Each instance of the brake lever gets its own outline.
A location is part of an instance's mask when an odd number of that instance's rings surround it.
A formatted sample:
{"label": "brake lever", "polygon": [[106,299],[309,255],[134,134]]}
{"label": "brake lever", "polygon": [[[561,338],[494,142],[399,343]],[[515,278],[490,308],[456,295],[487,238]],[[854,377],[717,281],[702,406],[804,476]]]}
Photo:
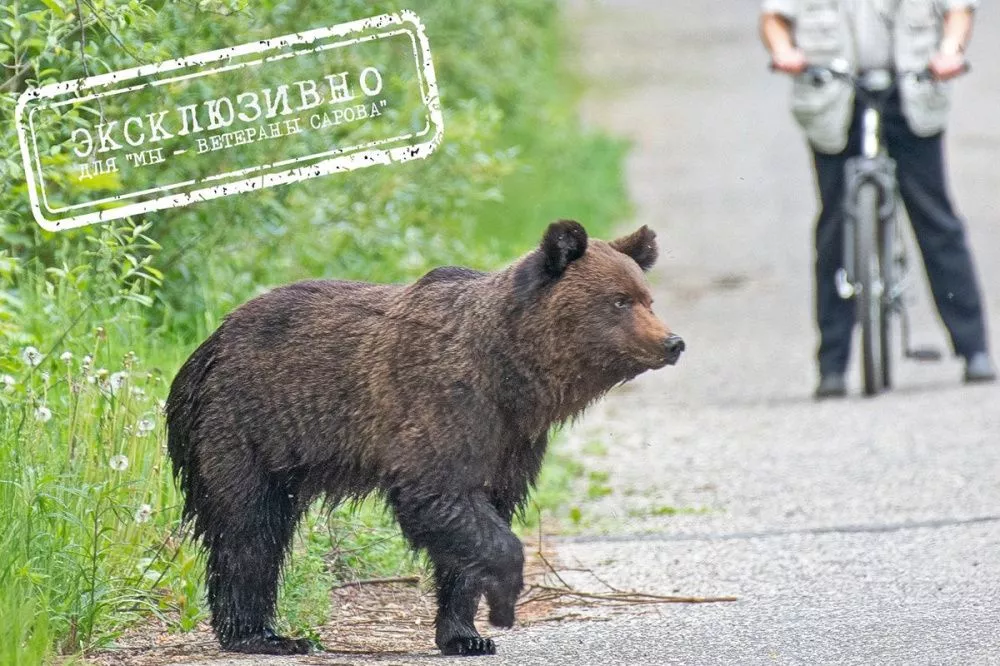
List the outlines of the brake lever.
{"label": "brake lever", "polygon": [[[811,65],[807,65],[803,71],[792,76],[801,77],[812,86],[817,86],[828,83],[835,79],[839,79],[850,82],[854,79],[845,60],[837,59],[828,66]],[[768,67],[771,72],[779,71],[775,65],[774,60],[768,62]]]}
{"label": "brake lever", "polygon": [[[936,78],[929,66],[923,70],[918,72],[911,72],[907,74],[913,77],[915,81],[922,83],[929,81],[938,81],[937,76]],[[967,74],[971,71],[971,64],[968,60],[964,61],[959,77],[960,76]]]}

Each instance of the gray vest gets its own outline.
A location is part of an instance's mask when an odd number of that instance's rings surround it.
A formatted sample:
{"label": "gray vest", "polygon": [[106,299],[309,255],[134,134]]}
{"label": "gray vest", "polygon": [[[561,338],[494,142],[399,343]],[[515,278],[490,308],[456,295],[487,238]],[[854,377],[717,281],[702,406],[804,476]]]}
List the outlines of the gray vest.
{"label": "gray vest", "polygon": [[[849,83],[837,79],[815,86],[798,76],[793,82],[792,111],[812,145],[822,153],[838,153],[845,148],[853,112],[853,89]],[[808,62],[819,65],[830,65],[834,60],[844,59],[856,70],[853,34],[845,0],[800,0],[794,30],[795,42],[804,52]],[[897,71],[922,71],[926,68],[941,39],[943,14],[934,0],[900,0],[894,23],[894,55]],[[900,84],[902,110],[910,129],[919,136],[930,136],[944,130],[950,103],[950,84],[931,80],[918,82],[912,77],[901,77]]]}

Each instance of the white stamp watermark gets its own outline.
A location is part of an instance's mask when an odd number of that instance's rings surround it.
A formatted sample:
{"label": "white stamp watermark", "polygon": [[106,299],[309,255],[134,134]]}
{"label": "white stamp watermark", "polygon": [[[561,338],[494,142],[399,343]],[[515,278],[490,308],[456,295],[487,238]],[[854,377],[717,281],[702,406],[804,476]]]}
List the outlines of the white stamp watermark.
{"label": "white stamp watermark", "polygon": [[441,144],[443,121],[430,50],[422,23],[413,12],[404,11],[100,75],[26,91],[18,100],[15,116],[33,215],[45,230],[62,230],[370,166],[426,158]]}

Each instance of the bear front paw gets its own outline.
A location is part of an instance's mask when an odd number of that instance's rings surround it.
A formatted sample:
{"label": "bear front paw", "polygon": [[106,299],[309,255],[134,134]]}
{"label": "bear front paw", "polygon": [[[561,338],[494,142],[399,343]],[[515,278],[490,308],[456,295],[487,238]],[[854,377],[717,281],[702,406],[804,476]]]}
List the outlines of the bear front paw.
{"label": "bear front paw", "polygon": [[473,637],[460,637],[449,640],[441,650],[444,655],[476,656],[483,655],[492,655],[496,654],[495,642],[491,638]]}

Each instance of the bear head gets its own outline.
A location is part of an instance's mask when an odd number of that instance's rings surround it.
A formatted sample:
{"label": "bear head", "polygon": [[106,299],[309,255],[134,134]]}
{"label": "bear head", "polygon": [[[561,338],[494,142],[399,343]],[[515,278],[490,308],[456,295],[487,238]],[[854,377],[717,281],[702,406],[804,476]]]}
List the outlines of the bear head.
{"label": "bear head", "polygon": [[653,300],[645,274],[659,257],[655,233],[645,225],[628,235],[609,242],[589,238],[583,226],[572,220],[559,220],[548,227],[537,250],[527,257],[521,266],[523,290],[530,291],[536,317],[544,322],[544,329],[538,329],[538,335],[561,349],[556,355],[573,354],[576,358],[572,366],[591,375],[596,374],[611,384],[630,379],[645,371],[676,363],[685,344],[652,311]]}

